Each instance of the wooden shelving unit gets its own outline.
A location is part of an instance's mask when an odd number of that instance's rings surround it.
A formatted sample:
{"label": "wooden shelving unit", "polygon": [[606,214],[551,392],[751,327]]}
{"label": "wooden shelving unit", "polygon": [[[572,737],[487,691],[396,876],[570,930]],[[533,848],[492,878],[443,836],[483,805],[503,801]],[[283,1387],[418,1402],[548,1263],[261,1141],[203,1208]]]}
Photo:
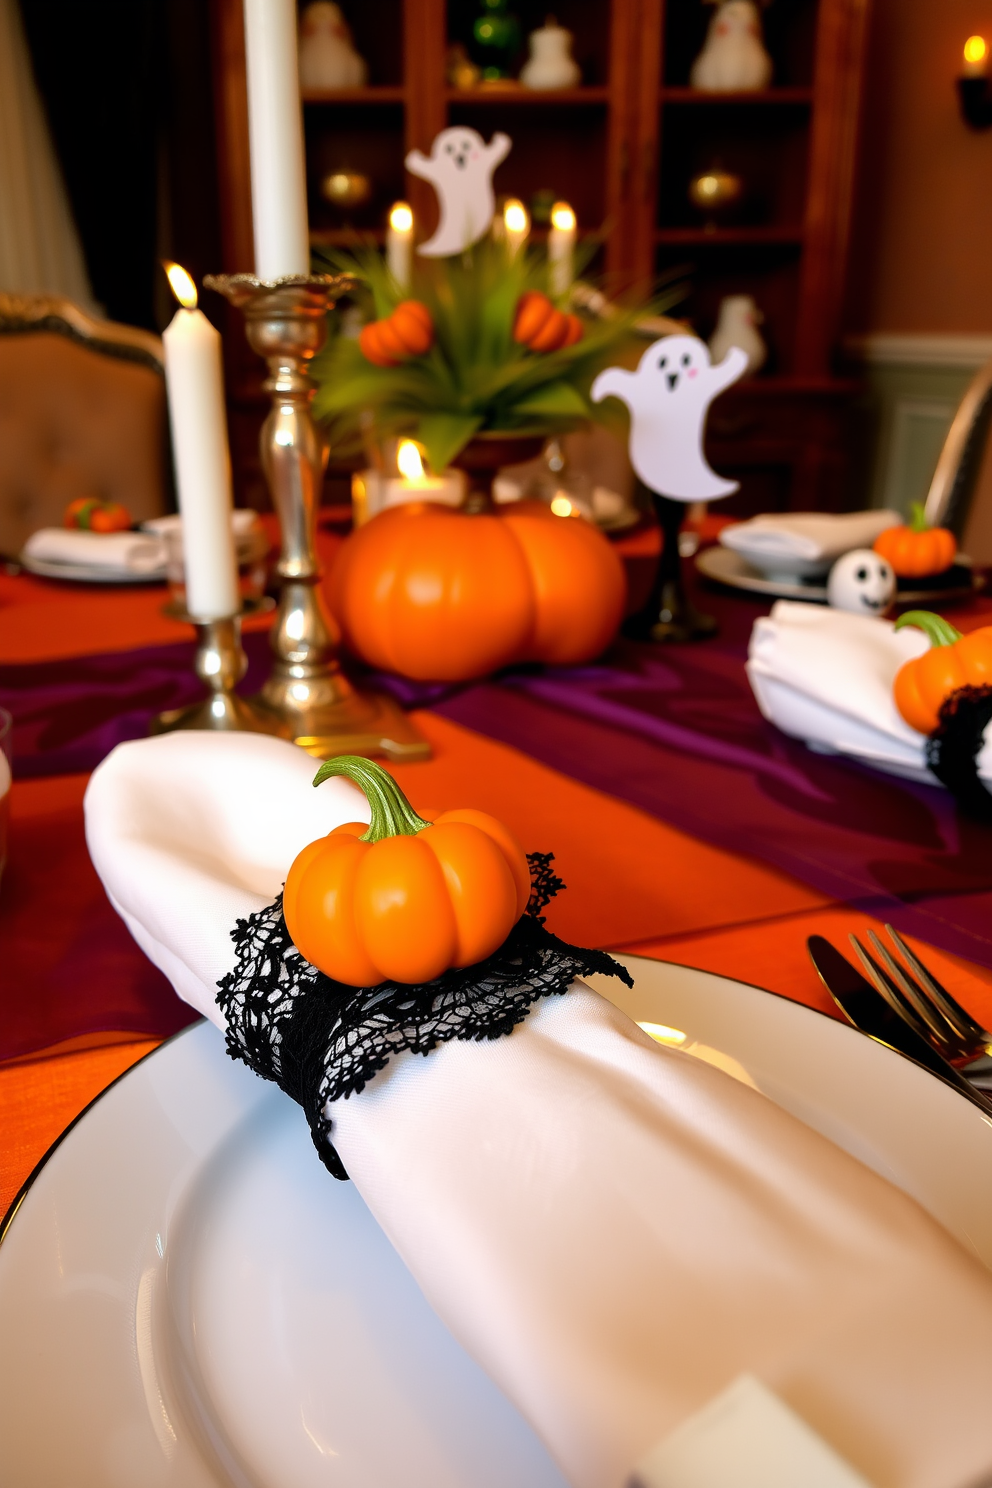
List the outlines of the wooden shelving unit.
{"label": "wooden shelving unit", "polygon": [[[738,506],[837,506],[845,498],[841,460],[852,388],[830,375],[845,275],[868,0],[778,0],[763,12],[766,41],[774,62],[772,86],[760,93],[703,94],[687,84],[712,11],[698,0],[558,0],[554,14],[573,32],[583,85],[554,94],[515,89],[457,91],[446,83],[445,54],[451,40],[465,40],[477,7],[468,0],[342,0],[358,49],[369,63],[369,87],[334,93],[306,93],[304,100],[313,245],[353,245],[360,237],[381,242],[389,205],[400,196],[411,202],[424,235],[432,230],[437,210],[432,187],[405,172],[404,157],[410,148],[428,149],[437,131],[454,122],[473,126],[488,138],[497,127],[512,135],[514,148],[495,174],[496,191],[527,200],[543,189],[572,202],[582,231],[604,235],[594,266],[608,290],[650,285],[657,275],[678,269],[690,286],[690,298],[680,309],[704,338],[711,333],[724,294],[751,293],[762,311],[770,356],[762,375],[722,398],[724,435],[714,431],[712,455],[732,456],[745,487]],[[212,0],[225,268],[244,271],[252,262],[242,0]],[[711,227],[687,199],[691,175],[718,166],[741,174],[747,189],[736,216]],[[374,182],[371,200],[347,217],[322,200],[320,177],[340,168],[362,171]],[[255,366],[235,352],[235,406],[258,408]],[[544,0],[514,0],[524,35],[544,20]],[[746,427],[767,468],[757,479],[743,438],[727,431]],[[796,455],[803,439],[812,453]]]}

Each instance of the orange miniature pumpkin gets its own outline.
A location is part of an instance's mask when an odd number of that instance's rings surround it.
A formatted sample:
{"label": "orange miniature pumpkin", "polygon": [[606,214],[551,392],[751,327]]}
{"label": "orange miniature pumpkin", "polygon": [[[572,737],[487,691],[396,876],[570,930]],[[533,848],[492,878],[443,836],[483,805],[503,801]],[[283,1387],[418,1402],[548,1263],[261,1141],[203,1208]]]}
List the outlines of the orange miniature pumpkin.
{"label": "orange miniature pumpkin", "polygon": [[584,328],[578,316],[560,311],[547,296],[538,291],[528,291],[518,300],[513,329],[513,340],[535,352],[548,353],[576,343],[583,338]]}
{"label": "orange miniature pumpkin", "polygon": [[66,528],[88,530],[99,533],[109,533],[129,530],[132,525],[131,515],[121,503],[104,501],[94,497],[83,497],[70,502],[65,511],[63,521]]}
{"label": "orange miniature pumpkin", "polygon": [[329,577],[329,601],[350,649],[370,664],[418,680],[462,681],[482,676],[509,664],[527,660],[560,665],[575,664],[599,655],[617,631],[625,603],[625,578],[621,560],[601,531],[579,517],[558,517],[540,502],[519,502],[502,514],[467,515],[436,504],[409,504],[383,512],[352,533],[339,550]]}
{"label": "orange miniature pumpkin", "polygon": [[910,524],[887,528],[875,541],[874,550],[886,559],[898,577],[925,577],[943,573],[952,565],[957,552],[957,542],[954,534],[945,528],[927,526],[923,504],[913,502]]}
{"label": "orange miniature pumpkin", "polygon": [[893,686],[893,696],[899,713],[910,726],[922,734],[930,735],[939,726],[941,705],[955,693],[966,686],[992,686],[992,626],[983,627],[963,635],[940,616],[927,611],[909,611],[896,620],[895,630],[911,625],[922,629],[930,641],[930,649],[921,656],[905,663],[896,674]]}
{"label": "orange miniature pumpkin", "polygon": [[379,366],[394,366],[411,357],[425,354],[433,343],[434,329],[429,309],[419,301],[409,300],[400,303],[390,316],[370,323],[363,328],[359,336],[359,346],[367,360]]}
{"label": "orange miniature pumpkin", "polygon": [[309,962],[334,979],[352,986],[374,986],[386,980],[415,984],[431,981],[449,968],[473,965],[489,956],[500,946],[525,909],[531,891],[527,858],[507,827],[484,812],[468,809],[443,812],[432,821],[416,814],[393,778],[375,762],[347,755],[324,762],[313,781],[315,786],[331,776],[344,775],[363,790],[371,807],[371,823],[346,823],[304,848],[294,861],[287,876],[282,905],[287,928],[296,947]]}

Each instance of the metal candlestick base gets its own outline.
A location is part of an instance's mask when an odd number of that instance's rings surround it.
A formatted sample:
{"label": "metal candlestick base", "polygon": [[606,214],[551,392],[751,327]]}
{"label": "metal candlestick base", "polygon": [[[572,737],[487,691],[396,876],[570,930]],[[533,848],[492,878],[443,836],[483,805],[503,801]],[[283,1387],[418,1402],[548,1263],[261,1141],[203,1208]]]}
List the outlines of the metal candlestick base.
{"label": "metal candlestick base", "polygon": [[337,655],[337,632],[323,600],[315,541],[316,515],[328,453],[309,411],[314,391],[307,367],[325,340],[327,308],[354,284],[350,276],[296,276],[268,284],[244,274],[206,277],[203,282],[244,311],[249,344],[268,363],[269,375],[263,386],[273,401],[260,438],[261,459],[282,530],[282,554],[277,570],[282,580],[279,608],[270,637],[274,661],[271,675],[253,703],[296,743],[321,759],[344,753],[385,756],[396,761],[429,758],[430,749],[398,706],[386,696],[358,692],[342,673]]}
{"label": "metal candlestick base", "polygon": [[236,616],[212,620],[203,620],[184,615],[196,628],[198,639],[195,670],[210,692],[202,702],[164,712],[151,721],[149,733],[158,734],[179,730],[245,731],[281,733],[277,721],[234,693],[234,689],[247,670],[247,660],[240,641],[240,618]]}

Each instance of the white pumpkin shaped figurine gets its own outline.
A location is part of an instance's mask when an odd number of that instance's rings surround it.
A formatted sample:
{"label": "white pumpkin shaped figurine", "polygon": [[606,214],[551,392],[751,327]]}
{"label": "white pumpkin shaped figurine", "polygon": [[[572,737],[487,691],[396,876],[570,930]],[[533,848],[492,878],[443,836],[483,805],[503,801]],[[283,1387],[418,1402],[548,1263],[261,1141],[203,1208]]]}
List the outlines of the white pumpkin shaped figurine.
{"label": "white pumpkin shaped figurine", "polygon": [[368,75],[367,63],[355,50],[350,30],[338,5],[331,0],[315,0],[303,10],[300,21],[299,60],[300,83],[303,89],[326,90],[340,90],[365,86]]}
{"label": "white pumpkin shaped figurine", "polygon": [[750,295],[731,295],[721,301],[716,328],[709,342],[710,352],[715,363],[721,361],[733,345],[744,351],[748,359],[747,375],[754,375],[767,360],[767,347],[757,327],[765,318]]}
{"label": "white pumpkin shaped figurine", "polygon": [[694,88],[708,92],[741,91],[760,91],[768,87],[772,74],[772,62],[764,46],[759,10],[753,0],[718,0],[718,7],[710,23],[705,43],[691,70],[690,81]]}
{"label": "white pumpkin shaped figurine", "polygon": [[828,603],[831,607],[857,614],[882,616],[895,598],[896,578],[890,564],[872,549],[854,549],[841,556],[830,569],[827,586]]}
{"label": "white pumpkin shaped figurine", "polygon": [[548,15],[544,27],[533,31],[529,37],[530,57],[520,73],[519,81],[526,88],[533,90],[559,90],[578,86],[581,79],[580,68],[571,55],[572,33],[557,24],[554,16]]}

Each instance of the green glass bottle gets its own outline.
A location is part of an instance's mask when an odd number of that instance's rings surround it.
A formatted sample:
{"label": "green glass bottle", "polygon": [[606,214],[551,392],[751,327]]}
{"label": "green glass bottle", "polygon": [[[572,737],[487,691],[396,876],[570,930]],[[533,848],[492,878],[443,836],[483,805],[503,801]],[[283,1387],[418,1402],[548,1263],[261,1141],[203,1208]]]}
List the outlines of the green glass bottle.
{"label": "green glass bottle", "polygon": [[517,17],[507,10],[508,0],[480,0],[481,13],[473,23],[474,59],[480,67],[482,81],[497,81],[510,76],[510,68],[520,48],[520,26]]}

